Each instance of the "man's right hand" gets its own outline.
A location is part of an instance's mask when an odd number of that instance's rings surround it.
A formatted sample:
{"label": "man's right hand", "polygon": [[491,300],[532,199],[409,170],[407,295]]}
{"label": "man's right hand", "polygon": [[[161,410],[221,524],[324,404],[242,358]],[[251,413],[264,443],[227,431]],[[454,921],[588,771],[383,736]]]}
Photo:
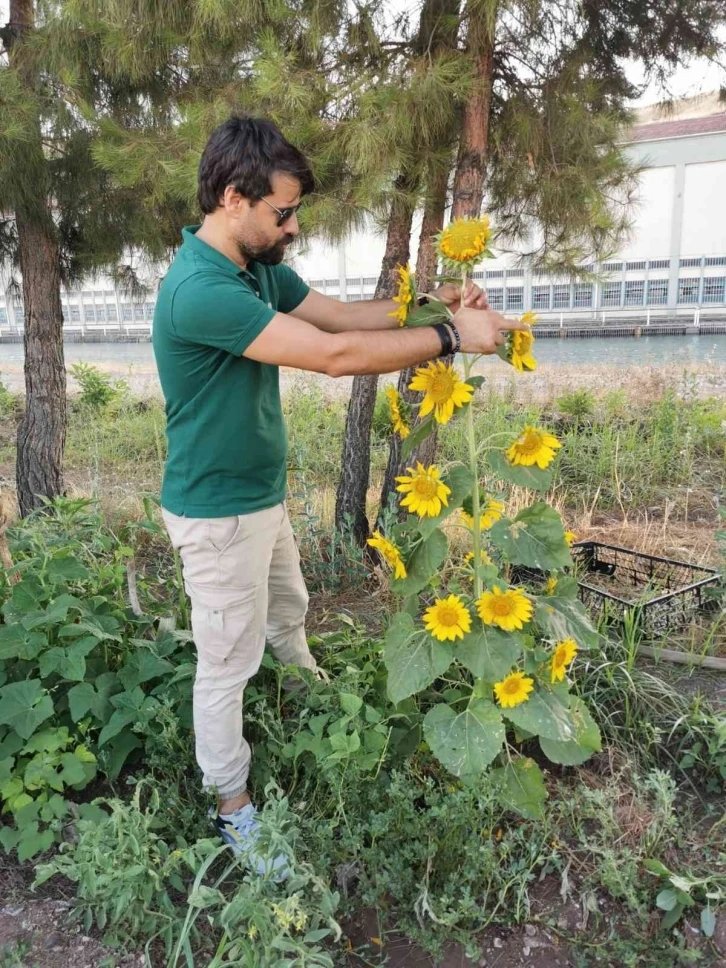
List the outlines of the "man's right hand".
{"label": "man's right hand", "polygon": [[505,344],[507,331],[527,331],[531,328],[526,324],[507,317],[500,313],[491,309],[483,310],[463,307],[453,316],[453,321],[459,332],[461,340],[461,351],[465,353],[490,355],[496,353],[497,347]]}

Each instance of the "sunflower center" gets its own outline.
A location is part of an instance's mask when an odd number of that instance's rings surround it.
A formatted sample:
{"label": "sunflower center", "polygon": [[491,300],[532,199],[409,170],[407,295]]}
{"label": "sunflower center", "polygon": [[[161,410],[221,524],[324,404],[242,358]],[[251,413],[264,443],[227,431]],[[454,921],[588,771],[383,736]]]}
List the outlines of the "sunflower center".
{"label": "sunflower center", "polygon": [[514,695],[518,694],[521,688],[521,684],[518,679],[512,678],[504,683],[503,691],[508,695]]}
{"label": "sunflower center", "polygon": [[512,611],[512,606],[508,599],[504,597],[497,597],[493,604],[493,610],[495,615],[502,617],[509,615]]}
{"label": "sunflower center", "polygon": [[454,381],[451,374],[447,373],[443,373],[435,375],[430,383],[429,394],[436,403],[442,403],[450,399],[454,389]]}
{"label": "sunflower center", "polygon": [[414,484],[415,491],[418,496],[427,499],[431,499],[436,496],[437,486],[437,482],[430,478],[417,478]]}
{"label": "sunflower center", "polygon": [[533,454],[539,451],[542,445],[539,435],[530,433],[523,436],[517,445],[519,452],[525,454]]}
{"label": "sunflower center", "polygon": [[437,618],[440,624],[447,627],[452,627],[457,625],[459,620],[458,610],[450,606],[440,607]]}

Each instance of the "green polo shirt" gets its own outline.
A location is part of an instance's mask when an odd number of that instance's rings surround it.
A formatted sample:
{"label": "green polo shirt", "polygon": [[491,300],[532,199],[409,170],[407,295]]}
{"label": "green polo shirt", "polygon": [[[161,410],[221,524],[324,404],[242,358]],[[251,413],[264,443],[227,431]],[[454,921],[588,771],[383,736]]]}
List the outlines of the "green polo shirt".
{"label": "green polo shirt", "polygon": [[166,406],[168,451],[161,494],[162,506],[176,515],[213,518],[248,513],[274,506],[285,499],[287,442],[280,397],[278,367],[243,357],[243,353],[278,311],[290,313],[307,295],[309,288],[291,268],[283,264],[271,266],[251,261],[244,270],[196,236],[197,226],[183,228],[183,243],[160,287],[153,322],[153,347]]}

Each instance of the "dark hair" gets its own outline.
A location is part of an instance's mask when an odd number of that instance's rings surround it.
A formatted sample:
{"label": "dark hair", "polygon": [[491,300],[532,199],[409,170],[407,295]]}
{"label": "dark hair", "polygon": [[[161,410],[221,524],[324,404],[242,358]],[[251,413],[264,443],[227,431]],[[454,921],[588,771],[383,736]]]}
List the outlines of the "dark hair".
{"label": "dark hair", "polygon": [[203,213],[209,214],[219,206],[227,185],[234,185],[240,194],[251,200],[272,193],[271,176],[275,173],[287,174],[300,182],[302,195],[310,193],[314,187],[313,175],[305,156],[286,140],[277,126],[267,119],[233,116],[213,131],[202,154],[198,175],[198,202]]}

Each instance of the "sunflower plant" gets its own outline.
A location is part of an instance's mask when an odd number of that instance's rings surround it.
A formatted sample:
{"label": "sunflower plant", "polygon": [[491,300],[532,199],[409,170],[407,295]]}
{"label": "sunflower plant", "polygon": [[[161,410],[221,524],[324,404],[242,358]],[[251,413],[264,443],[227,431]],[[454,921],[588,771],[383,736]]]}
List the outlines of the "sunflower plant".
{"label": "sunflower plant", "polygon": [[[391,571],[391,587],[400,602],[387,630],[384,652],[389,697],[396,706],[417,696],[426,745],[444,767],[464,781],[490,768],[497,782],[503,802],[528,817],[541,817],[547,788],[540,768],[521,746],[537,742],[541,753],[554,764],[579,765],[600,749],[599,729],[576,692],[577,656],[596,645],[598,636],[577,598],[577,583],[566,573],[572,566],[570,547],[574,540],[553,508],[540,499],[509,517],[502,491],[511,484],[544,493],[551,483],[560,442],[546,428],[532,425],[477,441],[471,403],[483,379],[471,375],[475,357],[463,355],[463,377],[449,364],[438,360],[416,369],[409,388],[421,394],[416,421],[395,392],[389,395],[393,428],[401,438],[404,459],[436,425],[464,419],[468,446],[468,462],[440,466],[415,463],[396,479],[401,508],[409,514],[385,535],[377,531],[368,543],[378,549]],[[458,272],[464,286],[476,263],[489,256],[492,232],[487,218],[455,220],[435,238],[443,269]],[[535,369],[532,332],[514,333],[499,354],[520,373]],[[405,325],[422,325],[414,279],[408,268],[401,274],[400,308],[406,306]],[[466,551],[455,560],[449,553],[449,538],[456,527],[465,538]],[[521,584],[521,575],[535,575],[534,583]],[[532,325],[537,318],[525,313],[525,321]],[[442,303],[434,311],[451,314]],[[427,322],[435,321],[428,306]],[[482,467],[488,488],[482,488]]]}

